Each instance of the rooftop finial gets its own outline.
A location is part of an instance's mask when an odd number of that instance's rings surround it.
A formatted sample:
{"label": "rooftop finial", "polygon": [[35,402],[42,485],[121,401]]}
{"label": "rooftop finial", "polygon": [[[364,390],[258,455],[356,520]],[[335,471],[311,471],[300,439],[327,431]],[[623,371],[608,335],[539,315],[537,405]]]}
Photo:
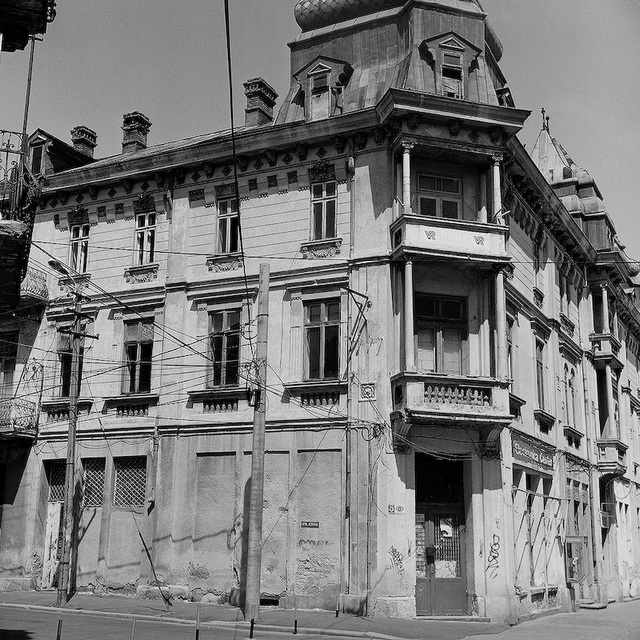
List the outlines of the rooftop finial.
{"label": "rooftop finial", "polygon": [[545,120],[545,115],[546,113],[545,108],[543,108],[541,109],[542,119],[542,128],[543,130],[547,130],[547,123]]}

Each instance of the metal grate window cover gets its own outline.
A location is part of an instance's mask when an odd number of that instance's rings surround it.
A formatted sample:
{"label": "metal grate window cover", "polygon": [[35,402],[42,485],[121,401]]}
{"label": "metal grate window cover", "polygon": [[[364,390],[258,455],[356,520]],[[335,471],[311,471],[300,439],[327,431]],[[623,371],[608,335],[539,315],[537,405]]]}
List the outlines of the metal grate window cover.
{"label": "metal grate window cover", "polygon": [[49,493],[48,502],[64,502],[65,474],[65,460],[54,460],[46,462],[46,473],[49,485]]}
{"label": "metal grate window cover", "polygon": [[86,508],[102,506],[105,482],[105,458],[93,458],[82,460],[84,471],[84,507]]}
{"label": "metal grate window cover", "polygon": [[146,486],[146,457],[128,457],[114,459],[115,469],[115,485],[114,506],[141,506],[145,504]]}

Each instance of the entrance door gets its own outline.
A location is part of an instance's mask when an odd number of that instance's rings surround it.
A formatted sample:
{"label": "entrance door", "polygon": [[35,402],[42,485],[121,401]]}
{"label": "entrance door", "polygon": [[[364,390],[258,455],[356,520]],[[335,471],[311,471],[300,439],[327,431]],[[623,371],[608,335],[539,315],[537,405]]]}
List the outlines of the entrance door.
{"label": "entrance door", "polygon": [[416,505],[416,606],[418,615],[459,615],[468,613],[467,598],[464,511],[462,501],[462,463],[439,461],[422,454],[416,456],[416,492],[418,501]]}
{"label": "entrance door", "polygon": [[49,486],[48,490],[47,513],[43,562],[43,572],[41,585],[42,589],[54,588],[57,584],[57,578],[61,548],[61,543],[65,472],[65,461],[46,461],[46,472]]}

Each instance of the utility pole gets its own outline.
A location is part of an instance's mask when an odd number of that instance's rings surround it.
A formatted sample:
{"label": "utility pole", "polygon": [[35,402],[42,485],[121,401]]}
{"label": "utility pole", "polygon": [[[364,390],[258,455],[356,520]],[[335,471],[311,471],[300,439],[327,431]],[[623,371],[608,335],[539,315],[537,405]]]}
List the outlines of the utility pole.
{"label": "utility pole", "polygon": [[256,350],[255,359],[257,382],[255,391],[250,495],[249,508],[248,547],[245,605],[245,616],[248,611],[251,622],[251,630],[250,637],[252,637],[254,622],[259,615],[260,592],[264,475],[265,437],[267,359],[268,319],[269,277],[269,264],[261,264],[259,276]]}
{"label": "utility pole", "polygon": [[68,603],[68,591],[70,579],[70,562],[73,543],[74,521],[74,507],[76,464],[76,433],[78,409],[78,400],[81,330],[81,310],[82,298],[76,290],[75,294],[74,319],[70,333],[72,357],[71,364],[69,398],[69,421],[64,495],[62,548],[62,555],[58,571],[57,606]]}
{"label": "utility pole", "polygon": [[58,579],[57,602],[58,606],[66,604],[69,598],[69,587],[71,580],[71,559],[74,546],[74,529],[75,519],[74,508],[76,473],[76,436],[78,412],[78,396],[80,384],[80,358],[81,344],[85,337],[95,338],[99,336],[87,336],[84,332],[81,325],[81,318],[89,318],[82,313],[82,302],[83,298],[79,290],[82,283],[77,281],[76,277],[81,275],[67,267],[57,260],[49,260],[49,266],[73,281],[75,303],[72,312],[74,317],[71,329],[61,329],[61,332],[70,334],[71,352],[72,356],[71,363],[69,397],[69,419],[65,477],[61,558],[58,569]]}

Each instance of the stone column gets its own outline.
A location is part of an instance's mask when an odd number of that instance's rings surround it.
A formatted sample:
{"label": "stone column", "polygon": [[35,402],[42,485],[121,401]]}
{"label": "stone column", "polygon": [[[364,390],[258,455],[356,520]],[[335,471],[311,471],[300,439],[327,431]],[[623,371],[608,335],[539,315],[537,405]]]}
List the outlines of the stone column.
{"label": "stone column", "polygon": [[412,143],[402,143],[403,150],[402,169],[402,189],[403,211],[403,215],[409,215],[412,213],[411,200],[411,177],[410,172],[411,170],[410,153],[414,146]]}
{"label": "stone column", "polygon": [[505,294],[504,285],[504,271],[500,270],[496,275],[495,289],[496,301],[495,310],[496,314],[497,350],[497,358],[496,369],[498,378],[504,378],[508,375],[507,358],[506,312]]}
{"label": "stone column", "polygon": [[609,309],[608,294],[607,287],[604,285],[601,286],[602,294],[602,309],[603,317],[602,319],[603,333],[607,334],[611,333],[611,329],[609,321]]}
{"label": "stone column", "polygon": [[607,403],[607,420],[605,432],[605,438],[618,439],[617,426],[615,419],[615,404],[612,385],[615,378],[612,372],[610,364],[606,364],[605,369],[605,379]]}
{"label": "stone column", "polygon": [[414,336],[413,289],[413,266],[412,261],[408,259],[405,263],[404,284],[404,327],[405,349],[405,371],[415,371]]}
{"label": "stone column", "polygon": [[494,156],[493,161],[492,173],[493,179],[492,178],[493,194],[493,216],[497,224],[504,224],[504,221],[497,217],[498,213],[502,211],[501,189],[500,184],[500,162],[501,158],[498,156]]}
{"label": "stone column", "polygon": [[480,199],[479,203],[480,207],[478,211],[478,216],[477,221],[483,223],[487,223],[487,172],[483,171],[480,175]]}

